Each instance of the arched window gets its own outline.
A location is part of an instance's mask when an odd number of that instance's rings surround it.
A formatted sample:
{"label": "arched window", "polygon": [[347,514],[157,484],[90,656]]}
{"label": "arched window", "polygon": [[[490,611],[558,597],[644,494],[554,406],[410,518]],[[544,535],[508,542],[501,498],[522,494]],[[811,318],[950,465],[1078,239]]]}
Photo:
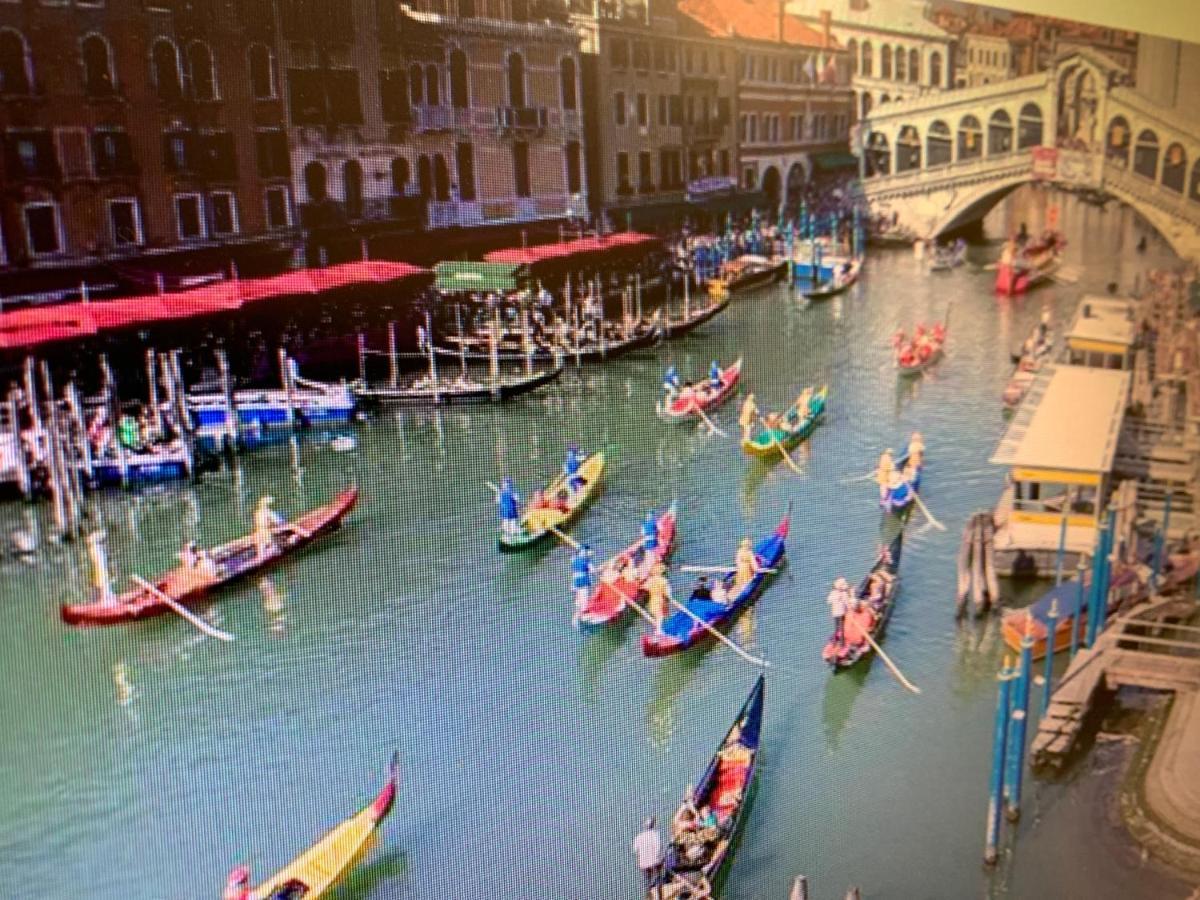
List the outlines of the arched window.
{"label": "arched window", "polygon": [[881,47],[880,54],[880,77],[884,79],[890,79],[892,76],[892,48],[886,44]]}
{"label": "arched window", "polygon": [[889,94],[883,93],[880,97],[880,105],[888,104],[892,99]]}
{"label": "arched window", "polygon": [[919,51],[914,48],[909,51],[908,70],[908,78],[911,83],[918,83],[920,79],[921,69],[921,64]]}
{"label": "arched window", "polygon": [[560,64],[560,73],[562,108],[566,110],[577,110],[577,81],[575,60],[571,57],[564,57]]}
{"label": "arched window", "polygon": [[[847,49],[850,62],[852,75],[857,75],[860,67],[858,41],[852,37],[847,44]],[[799,81],[798,77],[796,80]]]}
{"label": "arched window", "polygon": [[870,93],[866,91],[864,91],[861,96],[861,118],[866,118],[869,114],[872,108],[872,99]]}
{"label": "arched window", "polygon": [[988,156],[1005,154],[1011,152],[1013,131],[1011,119],[1008,113],[1002,109],[998,109],[991,114],[988,124],[987,151]]}
{"label": "arched window", "polygon": [[410,97],[412,105],[416,106],[424,103],[424,92],[423,90],[424,80],[422,68],[418,64],[414,64],[410,67],[409,74],[409,83]]}
{"label": "arched window", "polygon": [[919,132],[915,126],[905,125],[901,129],[896,142],[895,169],[897,174],[920,168],[921,164],[921,141]]}
{"label": "arched window", "polygon": [[153,45],[151,53],[152,76],[159,98],[165,101],[178,100],[182,95],[182,84],[178,52],[174,44],[165,39],[160,39]]}
{"label": "arched window", "polygon": [[1186,152],[1180,143],[1173,143],[1167,149],[1163,161],[1161,180],[1163,186],[1177,193],[1183,194],[1187,163]]}
{"label": "arched window", "polygon": [[248,61],[250,85],[252,96],[256,99],[271,99],[277,97],[277,83],[275,61],[272,52],[269,47],[261,44],[253,44],[248,51]]}
{"label": "arched window", "polygon": [[323,164],[313,160],[305,166],[303,173],[305,189],[310,202],[319,203],[327,199],[327,174]]}
{"label": "arched window", "polygon": [[419,194],[421,198],[426,200],[431,199],[433,192],[433,184],[432,167],[429,159],[426,155],[421,155],[418,160],[418,182]]}
{"label": "arched window", "polygon": [[979,158],[983,151],[982,128],[978,119],[973,115],[967,114],[959,123],[957,135],[957,157],[960,160]]}
{"label": "arched window", "polygon": [[1129,161],[1131,138],[1131,130],[1128,122],[1123,116],[1117,116],[1110,123],[1107,130],[1106,149],[1106,156],[1119,162],[1124,166],[1128,166]]}
{"label": "arched window", "polygon": [[32,58],[23,35],[12,29],[0,29],[0,94],[30,94],[33,77],[32,68]]}
{"label": "arched window", "polygon": [[930,124],[926,142],[927,168],[949,164],[952,160],[952,148],[950,127],[943,121],[936,120]]}
{"label": "arched window", "polygon": [[436,200],[444,202],[450,200],[450,179],[447,161],[442,153],[436,153],[434,159],[434,184]]}
{"label": "arched window", "polygon": [[408,161],[403,157],[395,157],[391,163],[391,176],[392,194],[399,197],[405,195],[410,175],[410,169]]}
{"label": "arched window", "polygon": [[861,47],[861,74],[865,77],[871,77],[873,68],[873,52],[871,43],[868,41],[864,41]]}
{"label": "arched window", "polygon": [[509,106],[516,108],[522,108],[526,106],[525,89],[525,66],[523,58],[520,53],[511,53],[507,59],[506,65],[508,100]]}
{"label": "arched window", "polygon": [[942,86],[942,58],[939,52],[935,51],[930,54],[929,63],[929,83],[931,86],[938,87]]}
{"label": "arched window", "polygon": [[103,96],[112,94],[115,89],[115,79],[112,65],[111,48],[107,40],[99,34],[90,34],[81,41],[81,51],[85,94],[92,96]]}
{"label": "arched window", "polygon": [[363,175],[361,166],[357,160],[351,159],[345,162],[343,166],[343,181],[344,207],[347,218],[352,219],[360,219],[363,214]]}
{"label": "arched window", "polygon": [[1043,144],[1043,115],[1040,106],[1034,103],[1026,103],[1021,108],[1018,119],[1018,149],[1025,149]]}
{"label": "arched window", "polygon": [[436,106],[440,104],[440,74],[438,68],[432,64],[428,64],[425,69],[425,81],[426,103],[431,106]]}
{"label": "arched window", "polygon": [[1134,150],[1134,158],[1133,169],[1136,173],[1152,180],[1156,178],[1158,169],[1159,145],[1157,135],[1147,128],[1138,135]]}
{"label": "arched window", "polygon": [[187,55],[192,97],[197,100],[204,101],[217,100],[218,92],[213,56],[210,48],[205,43],[197,41],[188,46]]}
{"label": "arched window", "polygon": [[1194,202],[1200,202],[1200,157],[1193,164],[1188,195],[1190,200]]}
{"label": "arched window", "polygon": [[468,63],[466,55],[461,49],[455,48],[450,55],[449,61],[450,83],[450,98],[452,107],[463,109],[470,106]]}
{"label": "arched window", "polygon": [[900,81],[904,81],[906,76],[905,72],[906,68],[906,51],[901,47],[896,47],[894,53],[895,80]]}
{"label": "arched window", "polygon": [[890,174],[890,148],[886,135],[879,132],[872,132],[867,141],[866,148],[866,173],[868,177]]}

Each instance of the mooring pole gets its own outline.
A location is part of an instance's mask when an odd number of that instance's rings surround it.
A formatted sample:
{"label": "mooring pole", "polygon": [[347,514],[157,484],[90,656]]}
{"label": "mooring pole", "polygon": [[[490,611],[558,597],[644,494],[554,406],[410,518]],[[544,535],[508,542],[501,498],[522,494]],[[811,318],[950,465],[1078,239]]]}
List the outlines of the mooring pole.
{"label": "mooring pole", "polygon": [[1039,718],[1045,715],[1052,692],[1053,670],[1053,665],[1056,643],[1056,628],[1059,617],[1058,601],[1056,597],[1052,602],[1051,606],[1047,613],[1047,633],[1045,659],[1043,676],[1044,682]]}
{"label": "mooring pole", "polygon": [[395,321],[389,321],[388,326],[388,351],[389,373],[389,386],[394,390],[397,386],[398,382],[398,370],[397,341],[395,325]]}
{"label": "mooring pole", "polygon": [[1115,526],[1116,510],[1112,508],[1109,512],[1105,536],[1105,542],[1104,557],[1102,561],[1102,581],[1098,598],[1095,636],[1099,634],[1104,628],[1106,624],[1113,564],[1113,547],[1115,536]]}
{"label": "mooring pole", "polygon": [[1084,610],[1085,596],[1085,576],[1088,568],[1081,555],[1078,561],[1076,570],[1077,590],[1076,602],[1073,614],[1071,614],[1070,631],[1070,641],[1069,658],[1073,659],[1077,652],[1080,638],[1080,618]]}
{"label": "mooring pole", "polygon": [[789,895],[789,900],[809,900],[809,891],[807,878],[802,875],[798,875],[794,880],[791,891]]}
{"label": "mooring pole", "polygon": [[1032,650],[1034,641],[1028,627],[1021,643],[1020,665],[1012,711],[1007,762],[1007,803],[1006,816],[1013,823],[1019,819],[1025,752],[1025,744],[1032,676]]}
{"label": "mooring pole", "polygon": [[357,332],[356,338],[358,381],[365,387],[367,386],[366,369],[366,337],[362,332]]}
{"label": "mooring pole", "polygon": [[993,752],[986,829],[984,863],[989,866],[995,865],[998,859],[998,843],[1002,819],[1005,767],[1011,683],[1015,676],[1006,657],[997,676],[998,693],[994,725]]}
{"label": "mooring pole", "polygon": [[1100,527],[1097,537],[1096,547],[1092,563],[1092,581],[1088,597],[1088,618],[1084,644],[1085,648],[1089,648],[1093,645],[1098,629],[1098,612],[1100,604],[1101,584],[1103,576],[1103,568],[1107,550],[1107,522]]}
{"label": "mooring pole", "polygon": [[1164,560],[1164,554],[1171,513],[1172,495],[1168,489],[1165,500],[1163,521],[1161,527],[1156,533],[1152,574],[1150,584],[1152,594],[1157,588]]}
{"label": "mooring pole", "polygon": [[1056,556],[1055,569],[1055,586],[1061,585],[1065,553],[1068,522],[1068,518],[1072,501],[1071,491],[1068,489],[1064,499],[1059,538]]}

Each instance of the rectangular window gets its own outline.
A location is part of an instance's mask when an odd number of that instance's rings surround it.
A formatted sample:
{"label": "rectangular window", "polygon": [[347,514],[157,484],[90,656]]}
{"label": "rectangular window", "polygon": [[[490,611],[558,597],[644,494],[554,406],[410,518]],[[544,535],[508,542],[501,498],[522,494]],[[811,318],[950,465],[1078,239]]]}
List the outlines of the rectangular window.
{"label": "rectangular window", "polygon": [[178,240],[185,241],[201,239],[207,236],[201,204],[201,198],[199,194],[180,194],[175,196],[174,201]]}
{"label": "rectangular window", "polygon": [[564,150],[565,154],[567,177],[567,189],[569,194],[578,194],[582,192],[581,148],[579,143],[573,141],[567,143]]}
{"label": "rectangular window", "polygon": [[197,168],[199,173],[208,178],[225,181],[234,181],[237,177],[237,158],[233,133],[221,131],[200,135],[201,156]]}
{"label": "rectangular window", "polygon": [[281,129],[257,131],[255,136],[258,173],[263,178],[280,177],[291,177],[290,157],[286,132]]}
{"label": "rectangular window", "polygon": [[619,191],[631,191],[628,154],[624,152],[618,152],[617,157],[617,178]]}
{"label": "rectangular window", "polygon": [[235,234],[239,231],[237,212],[236,199],[231,192],[217,192],[210,195],[210,205],[212,213],[212,235],[221,236]]}
{"label": "rectangular window", "polygon": [[753,114],[749,116],[749,142],[752,143],[757,142],[758,138],[758,122],[757,115]]}
{"label": "rectangular window", "polygon": [[614,95],[614,112],[616,125],[620,126],[626,124],[626,100],[624,92],[617,91]]}
{"label": "rectangular window", "polygon": [[678,95],[671,95],[669,102],[669,120],[671,125],[677,126],[682,124],[683,120],[683,106],[682,97]]}
{"label": "rectangular window", "polygon": [[647,151],[641,151],[638,158],[639,170],[639,183],[638,187],[639,191],[645,193],[653,190],[652,159],[651,153]]}
{"label": "rectangular window", "polygon": [[24,216],[28,249],[31,256],[43,256],[56,254],[62,251],[62,239],[57,206],[52,203],[31,203],[24,206]]}
{"label": "rectangular window", "polygon": [[693,48],[690,46],[686,46],[684,52],[684,72],[690,74],[693,70]]}
{"label": "rectangular window", "polygon": [[6,166],[10,172],[32,178],[54,178],[59,174],[59,164],[53,139],[48,131],[25,131],[9,132],[5,139]]}
{"label": "rectangular window", "polygon": [[456,166],[458,175],[459,193],[460,199],[467,202],[476,200],[476,187],[474,169],[473,144],[466,142],[459,142],[456,147]]}
{"label": "rectangular window", "polygon": [[532,196],[529,165],[529,145],[525,142],[515,142],[512,147],[515,192],[517,197],[526,198]]}
{"label": "rectangular window", "polygon": [[643,42],[639,41],[634,43],[633,48],[633,58],[634,68],[640,71],[649,71],[651,63],[651,53],[648,45]]}
{"label": "rectangular window", "polygon": [[718,97],[716,106],[717,114],[717,122],[720,124],[729,124],[731,117],[731,105],[730,98],[726,97]]}
{"label": "rectangular window", "polygon": [[390,123],[405,123],[411,119],[411,110],[409,100],[409,90],[406,72],[402,71],[380,71],[380,80],[381,106],[384,121]]}
{"label": "rectangular window", "polygon": [[95,173],[101,177],[136,174],[131,141],[127,133],[115,130],[101,130],[92,135],[92,154]]}
{"label": "rectangular window", "polygon": [[659,124],[664,126],[668,124],[668,96],[664,94],[658,95],[658,118]]}
{"label": "rectangular window", "polygon": [[108,200],[108,215],[111,241],[114,246],[119,247],[140,246],[143,242],[142,226],[138,201],[134,198],[120,198]]}
{"label": "rectangular window", "polygon": [[186,173],[191,171],[193,167],[192,159],[193,135],[186,133],[175,133],[164,136],[164,162],[168,171],[176,173]]}
{"label": "rectangular window", "polygon": [[285,229],[291,226],[291,213],[288,187],[282,186],[267,188],[264,194],[264,202],[267,228],[271,230]]}
{"label": "rectangular window", "polygon": [[613,38],[610,47],[610,60],[612,65],[617,68],[624,68],[628,67],[629,61],[629,45],[626,39],[622,38]]}
{"label": "rectangular window", "polygon": [[637,120],[637,124],[642,127],[646,127],[649,123],[647,94],[639,93],[636,100]]}
{"label": "rectangular window", "polygon": [[99,172],[100,166],[98,161],[93,169],[92,154],[88,145],[88,138],[86,130],[82,128],[60,128],[55,131],[58,158],[64,178],[89,178],[94,171]]}
{"label": "rectangular window", "polygon": [[720,158],[720,175],[728,177],[730,174],[730,154],[728,149],[724,148],[720,150],[719,160]]}

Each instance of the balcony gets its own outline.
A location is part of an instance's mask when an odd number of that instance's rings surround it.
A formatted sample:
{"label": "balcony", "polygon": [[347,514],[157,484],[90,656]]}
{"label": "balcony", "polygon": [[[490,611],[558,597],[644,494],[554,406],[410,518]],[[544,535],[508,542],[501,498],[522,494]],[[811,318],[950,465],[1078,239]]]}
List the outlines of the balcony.
{"label": "balcony", "polygon": [[523,198],[517,197],[485,201],[429,202],[426,220],[428,229],[464,227],[567,218],[584,218],[588,215],[586,195],[550,195],[539,197]]}
{"label": "balcony", "polygon": [[700,121],[683,125],[682,140],[685,145],[700,142],[712,142],[721,140],[725,134],[727,123],[719,120],[711,120],[707,121]]}
{"label": "balcony", "polygon": [[497,120],[500,127],[511,132],[535,132],[544,130],[548,123],[548,116],[546,107],[499,107],[497,111]]}

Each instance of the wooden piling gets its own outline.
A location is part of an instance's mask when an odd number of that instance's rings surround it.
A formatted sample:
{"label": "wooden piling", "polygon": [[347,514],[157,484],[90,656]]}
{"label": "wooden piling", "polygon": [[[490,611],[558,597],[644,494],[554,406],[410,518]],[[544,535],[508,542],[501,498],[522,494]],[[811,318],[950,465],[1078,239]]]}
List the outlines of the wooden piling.
{"label": "wooden piling", "polygon": [[122,486],[128,486],[128,464],[126,456],[126,450],[120,438],[121,409],[116,381],[105,354],[101,354],[99,360],[101,370],[103,390],[110,420]]}
{"label": "wooden piling", "polygon": [[[398,369],[397,338],[395,325],[395,321],[388,321],[388,353],[389,375],[389,385],[392,389],[396,389],[398,385]],[[429,339],[432,341],[432,334]]]}
{"label": "wooden piling", "polygon": [[285,416],[288,425],[294,429],[296,425],[294,387],[289,357],[285,348],[279,347],[278,354],[282,387],[286,398],[286,409]]}
{"label": "wooden piling", "polygon": [[240,434],[240,417],[236,406],[231,374],[227,356],[223,349],[216,349],[215,355],[225,406],[225,436],[228,448],[235,452],[241,448],[242,442]]}

